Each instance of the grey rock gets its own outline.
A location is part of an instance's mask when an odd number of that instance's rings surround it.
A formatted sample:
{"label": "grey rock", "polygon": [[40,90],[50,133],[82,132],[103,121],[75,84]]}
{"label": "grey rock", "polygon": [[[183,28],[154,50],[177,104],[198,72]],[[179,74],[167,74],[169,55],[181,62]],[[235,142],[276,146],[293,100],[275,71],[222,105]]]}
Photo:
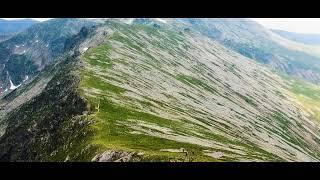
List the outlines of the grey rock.
{"label": "grey rock", "polygon": [[110,151],[106,151],[101,154],[96,155],[92,160],[92,161],[101,162],[129,162],[132,158],[134,154],[135,153],[123,152],[125,151],[120,151],[108,150]]}

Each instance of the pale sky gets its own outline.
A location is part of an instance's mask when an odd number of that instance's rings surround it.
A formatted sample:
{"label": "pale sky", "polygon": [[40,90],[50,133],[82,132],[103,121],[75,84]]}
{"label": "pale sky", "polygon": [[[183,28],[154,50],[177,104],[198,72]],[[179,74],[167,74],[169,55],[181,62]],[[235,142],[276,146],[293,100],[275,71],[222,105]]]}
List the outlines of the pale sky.
{"label": "pale sky", "polygon": [[[293,32],[303,33],[307,33],[320,34],[320,18],[248,18],[252,20],[253,20],[270,29],[278,29]],[[52,18],[31,18],[40,21],[45,21],[50,19]],[[24,19],[22,18],[1,18],[4,19],[10,20],[17,19]]]}
{"label": "pale sky", "polygon": [[[32,19],[40,21],[45,21],[53,18],[29,18]],[[9,20],[13,20],[24,19],[26,18],[0,18],[2,19]]]}
{"label": "pale sky", "polygon": [[255,21],[270,29],[278,29],[292,32],[305,33],[320,34],[320,18],[248,18]]}

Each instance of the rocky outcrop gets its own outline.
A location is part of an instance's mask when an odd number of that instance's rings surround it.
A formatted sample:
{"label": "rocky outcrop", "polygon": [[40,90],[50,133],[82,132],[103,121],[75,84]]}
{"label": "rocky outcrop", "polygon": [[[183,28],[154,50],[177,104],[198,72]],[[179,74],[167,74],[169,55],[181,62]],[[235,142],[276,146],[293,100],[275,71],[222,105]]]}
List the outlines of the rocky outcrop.
{"label": "rocky outcrop", "polygon": [[137,155],[137,153],[129,152],[119,151],[109,150],[95,156],[92,160],[94,162],[129,162],[133,160],[135,155],[136,157]]}

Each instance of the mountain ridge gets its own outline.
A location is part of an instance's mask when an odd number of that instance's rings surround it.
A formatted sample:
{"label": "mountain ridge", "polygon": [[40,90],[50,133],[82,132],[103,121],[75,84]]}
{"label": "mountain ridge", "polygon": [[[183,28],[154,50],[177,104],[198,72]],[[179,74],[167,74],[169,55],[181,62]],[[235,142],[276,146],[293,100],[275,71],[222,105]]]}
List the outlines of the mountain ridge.
{"label": "mountain ridge", "polygon": [[[144,24],[133,24],[109,19],[106,22],[90,29],[83,29],[69,41],[69,54],[60,61],[56,61],[57,65],[40,76],[49,75],[48,82],[42,83],[42,90],[18,107],[4,112],[4,119],[0,115],[1,124],[7,124],[4,132],[0,139],[0,159],[4,161],[112,161],[109,159],[127,161],[320,161],[318,120],[303,110],[296,95],[302,93],[300,88],[290,89],[292,80],[286,80],[269,69],[201,34],[184,28],[179,30]],[[1,99],[1,110],[8,108]],[[23,86],[15,91],[22,91]],[[17,95],[14,99],[21,97]]]}

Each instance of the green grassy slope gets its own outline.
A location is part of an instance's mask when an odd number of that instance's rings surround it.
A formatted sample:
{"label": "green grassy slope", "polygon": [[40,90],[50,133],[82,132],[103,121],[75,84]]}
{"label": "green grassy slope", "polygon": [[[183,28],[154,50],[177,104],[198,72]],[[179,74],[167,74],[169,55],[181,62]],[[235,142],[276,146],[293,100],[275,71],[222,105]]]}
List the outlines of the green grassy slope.
{"label": "green grassy slope", "polygon": [[[158,98],[154,96],[141,96],[137,94],[137,90],[154,90],[159,87],[146,79],[142,81],[145,72],[150,72],[150,76],[156,76],[157,72],[163,74],[168,77],[167,81],[174,81],[184,88],[190,87],[194,90],[198,90],[200,94],[206,91],[206,96],[211,95],[222,96],[230,101],[240,101],[251,108],[258,107],[257,103],[251,95],[234,92],[235,99],[225,96],[214,87],[216,82],[209,82],[206,78],[196,77],[181,73],[175,73],[165,68],[170,66],[177,71],[189,63],[193,63],[191,58],[184,53],[191,49],[196,50],[201,47],[192,47],[184,32],[177,32],[138,25],[130,26],[116,23],[112,25],[114,32],[106,38],[105,43],[89,49],[81,56],[84,64],[81,74],[80,91],[96,112],[90,115],[96,122],[90,127],[94,129],[91,143],[98,146],[101,152],[111,149],[142,152],[147,160],[166,161],[172,158],[178,160],[182,153],[164,152],[165,149],[178,149],[183,148],[192,153],[194,161],[216,161],[217,159],[207,156],[207,152],[224,152],[223,157],[219,157],[219,161],[236,161],[241,159],[271,161],[283,161],[282,158],[245,138],[232,138],[222,135],[233,130],[225,124],[228,120],[221,124],[226,128],[217,128],[217,124],[210,124],[220,122],[209,117],[210,114],[192,109],[189,114],[186,106],[181,104],[180,108]],[[290,142],[298,146],[304,143],[293,135],[288,128],[292,125],[287,115],[274,111],[274,115],[269,115],[269,120],[262,116],[261,121],[269,122],[271,118],[279,123],[282,130],[269,130]],[[179,92],[182,98],[186,98],[196,103],[203,103],[203,99],[196,98],[193,93],[187,93]],[[193,73],[201,73],[209,67],[201,63],[191,66]],[[241,78],[236,69],[236,64],[231,66],[227,66],[225,71],[229,71],[239,78]],[[164,95],[173,102],[178,98],[169,94]],[[281,131],[287,131],[288,135],[294,137],[286,138]],[[219,148],[217,144],[222,144],[227,148]],[[169,53],[166,58],[161,53]],[[169,61],[170,57],[174,56],[175,60]],[[170,114],[160,114],[163,110]],[[237,148],[244,152],[236,153]],[[246,113],[242,114],[235,111],[246,118]],[[209,119],[198,116],[208,116]],[[182,118],[187,114],[188,118]],[[310,151],[307,147],[306,151]]]}
{"label": "green grassy slope", "polygon": [[[317,126],[311,123],[313,119],[302,112],[292,100],[300,93],[314,100],[307,103],[319,101],[314,96],[316,88],[310,85],[307,91],[295,81],[292,86],[286,86],[278,75],[250,60],[225,48],[217,43],[196,33],[184,30],[178,31],[141,25],[130,25],[113,21],[109,21],[89,33],[95,33],[82,38],[79,50],[86,49],[80,56],[67,58],[49,72],[53,77],[41,93],[7,115],[5,120],[9,123],[5,133],[0,139],[0,160],[81,161],[90,161],[97,155],[109,150],[133,152],[139,156],[132,161],[318,161],[320,157],[320,146]],[[98,39],[98,44],[90,43]]]}

